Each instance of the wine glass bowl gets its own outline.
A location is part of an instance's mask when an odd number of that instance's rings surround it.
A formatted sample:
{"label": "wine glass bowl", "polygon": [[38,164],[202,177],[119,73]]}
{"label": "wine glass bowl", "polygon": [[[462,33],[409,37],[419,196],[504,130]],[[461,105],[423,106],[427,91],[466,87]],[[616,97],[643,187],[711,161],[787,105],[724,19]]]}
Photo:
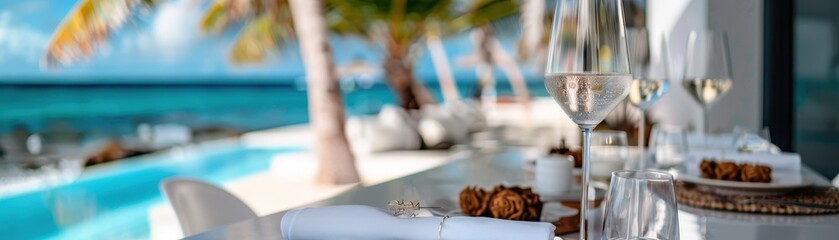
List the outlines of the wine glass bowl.
{"label": "wine glass bowl", "polygon": [[668,63],[669,57],[666,37],[662,36],[659,40],[660,44],[658,48],[653,47],[651,40],[650,34],[645,28],[633,28],[627,30],[628,36],[630,59],[633,80],[628,98],[629,102],[643,111],[645,111],[666,93],[669,88],[670,71]]}
{"label": "wine glass bowl", "polygon": [[582,128],[593,128],[605,119],[609,112],[628,95],[631,82],[631,77],[627,74],[618,74],[578,73],[572,73],[570,74],[549,74],[545,76],[545,85],[549,93],[555,100],[569,117],[574,122]]}
{"label": "wine glass bowl", "polygon": [[663,172],[623,170],[613,172],[610,185],[610,193],[606,205],[602,238],[607,240],[618,239],[679,239],[678,209],[675,197],[674,183],[672,175]]}
{"label": "wine glass bowl", "polygon": [[581,201],[580,228],[580,239],[588,239],[587,231],[589,224],[586,220],[589,213],[590,173],[590,151],[591,132],[594,127],[604,120],[608,113],[629,95],[632,78],[630,74],[622,0],[558,0],[556,7],[545,71],[545,86],[549,93],[572,121],[580,127],[583,133],[583,165],[582,184],[583,192]]}
{"label": "wine glass bowl", "polygon": [[690,35],[688,45],[684,77],[682,85],[693,98],[703,108],[704,130],[708,134],[710,131],[708,122],[708,112],[711,106],[727,93],[733,86],[731,66],[727,36],[724,32],[706,31],[693,31]]}

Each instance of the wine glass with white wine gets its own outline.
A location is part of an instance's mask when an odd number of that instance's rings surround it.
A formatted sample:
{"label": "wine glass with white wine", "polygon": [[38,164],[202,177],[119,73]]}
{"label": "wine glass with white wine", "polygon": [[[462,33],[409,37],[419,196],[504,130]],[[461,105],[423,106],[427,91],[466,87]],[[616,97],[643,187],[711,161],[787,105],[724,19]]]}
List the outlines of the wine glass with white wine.
{"label": "wine glass with white wine", "polygon": [[590,158],[591,132],[594,127],[604,120],[608,113],[628,95],[632,79],[629,68],[624,17],[621,0],[559,0],[557,4],[550,41],[545,77],[545,86],[547,90],[567,115],[581,128],[583,135],[583,165],[581,211],[580,218],[580,239],[592,239],[588,228],[587,215],[593,191],[590,187]]}
{"label": "wine glass with white wine", "polygon": [[669,88],[669,54],[666,37],[662,37],[656,40],[660,41],[659,48],[652,48],[651,36],[647,29],[641,28],[631,28],[627,30],[629,47],[628,47],[632,73],[633,78],[628,97],[629,102],[641,111],[640,121],[638,131],[638,144],[642,165],[645,157],[644,151],[645,137],[645,115],[647,110],[659,99],[666,93]]}
{"label": "wine glass with white wine", "polygon": [[706,134],[710,133],[709,122],[709,108],[729,91],[733,85],[730,59],[727,39],[727,35],[723,32],[709,31],[693,31],[690,35],[687,52],[684,78],[682,84],[687,91],[703,108],[704,131]]}

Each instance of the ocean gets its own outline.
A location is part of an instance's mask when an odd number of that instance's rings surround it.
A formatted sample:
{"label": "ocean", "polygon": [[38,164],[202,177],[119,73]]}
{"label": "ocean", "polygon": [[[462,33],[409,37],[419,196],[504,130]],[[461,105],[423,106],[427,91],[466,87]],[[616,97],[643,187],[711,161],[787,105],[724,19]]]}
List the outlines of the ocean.
{"label": "ocean", "polygon": [[[291,85],[275,85],[259,84],[255,85],[50,85],[0,86],[0,133],[7,133],[17,126],[23,126],[29,131],[35,133],[57,128],[79,132],[87,136],[100,137],[132,135],[139,123],[160,124],[176,124],[188,126],[194,129],[229,129],[243,132],[308,122],[307,98],[305,89]],[[375,84],[366,88],[354,85],[343,86],[345,109],[348,116],[373,114],[383,105],[396,103],[396,97],[385,84]],[[547,95],[541,82],[532,82],[528,85],[534,95]],[[474,83],[462,83],[458,87],[463,97],[476,87]],[[497,86],[499,96],[511,95],[512,91],[509,84],[504,83]],[[438,84],[426,84],[438,100],[442,100]]]}

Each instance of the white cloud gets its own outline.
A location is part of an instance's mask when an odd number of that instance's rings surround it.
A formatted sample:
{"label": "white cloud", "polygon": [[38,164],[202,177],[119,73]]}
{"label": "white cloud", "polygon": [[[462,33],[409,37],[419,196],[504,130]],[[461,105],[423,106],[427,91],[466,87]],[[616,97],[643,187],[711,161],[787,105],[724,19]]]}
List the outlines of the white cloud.
{"label": "white cloud", "polygon": [[157,15],[154,20],[152,28],[153,35],[156,42],[163,54],[168,57],[177,57],[183,54],[184,50],[189,48],[196,39],[198,22],[200,18],[199,12],[187,1],[168,2],[160,5]]}
{"label": "white cloud", "polygon": [[49,40],[48,35],[33,28],[17,23],[13,22],[13,14],[9,11],[0,11],[0,62],[19,61],[23,60],[27,62],[37,63]]}

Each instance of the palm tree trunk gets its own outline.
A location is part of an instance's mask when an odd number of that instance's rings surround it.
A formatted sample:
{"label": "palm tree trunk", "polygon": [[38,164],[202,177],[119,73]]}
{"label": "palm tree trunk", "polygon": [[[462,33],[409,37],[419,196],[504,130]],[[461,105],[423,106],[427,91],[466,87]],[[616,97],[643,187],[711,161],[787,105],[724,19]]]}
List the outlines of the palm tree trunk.
{"label": "palm tree trunk", "polygon": [[413,75],[413,66],[407,55],[407,48],[399,45],[392,40],[387,42],[387,56],[383,63],[383,66],[389,86],[395,91],[400,99],[402,107],[406,109],[419,109],[422,105],[435,103],[434,98],[423,84],[416,81]]}
{"label": "palm tree trunk", "polygon": [[439,36],[430,33],[426,38],[426,43],[429,49],[430,55],[436,71],[445,102],[455,102],[460,101],[460,97],[456,83],[451,71],[449,63],[446,54],[445,49]]}
{"label": "palm tree trunk", "polygon": [[476,52],[478,60],[478,65],[476,69],[482,90],[481,95],[481,103],[487,111],[495,108],[497,100],[496,83],[493,71],[493,65],[492,52],[490,49],[490,39],[492,32],[492,28],[488,25],[479,26],[474,35],[475,43],[477,47]]}
{"label": "palm tree trunk", "polygon": [[513,58],[503,47],[498,39],[491,35],[488,38],[490,42],[489,45],[489,51],[491,52],[492,60],[506,75],[518,102],[523,105],[526,112],[526,117],[529,118],[530,114],[529,109],[530,95],[524,75],[517,63]]}
{"label": "palm tree trunk", "polygon": [[333,55],[329,44],[322,1],[318,0],[291,0],[290,5],[305,67],[308,84],[308,94],[310,121],[315,133],[315,147],[316,155],[320,164],[318,179],[319,183],[333,184],[359,183],[359,177],[355,167],[354,158],[349,147],[344,131],[344,114],[343,103],[334,64]]}
{"label": "palm tree trunk", "polygon": [[499,67],[505,74],[512,88],[517,101],[523,106],[525,122],[529,124],[531,115],[530,108],[530,95],[522,72],[514,59],[503,47],[492,31],[490,26],[486,25],[478,29],[480,32],[478,40],[480,40],[482,62],[487,62]]}

